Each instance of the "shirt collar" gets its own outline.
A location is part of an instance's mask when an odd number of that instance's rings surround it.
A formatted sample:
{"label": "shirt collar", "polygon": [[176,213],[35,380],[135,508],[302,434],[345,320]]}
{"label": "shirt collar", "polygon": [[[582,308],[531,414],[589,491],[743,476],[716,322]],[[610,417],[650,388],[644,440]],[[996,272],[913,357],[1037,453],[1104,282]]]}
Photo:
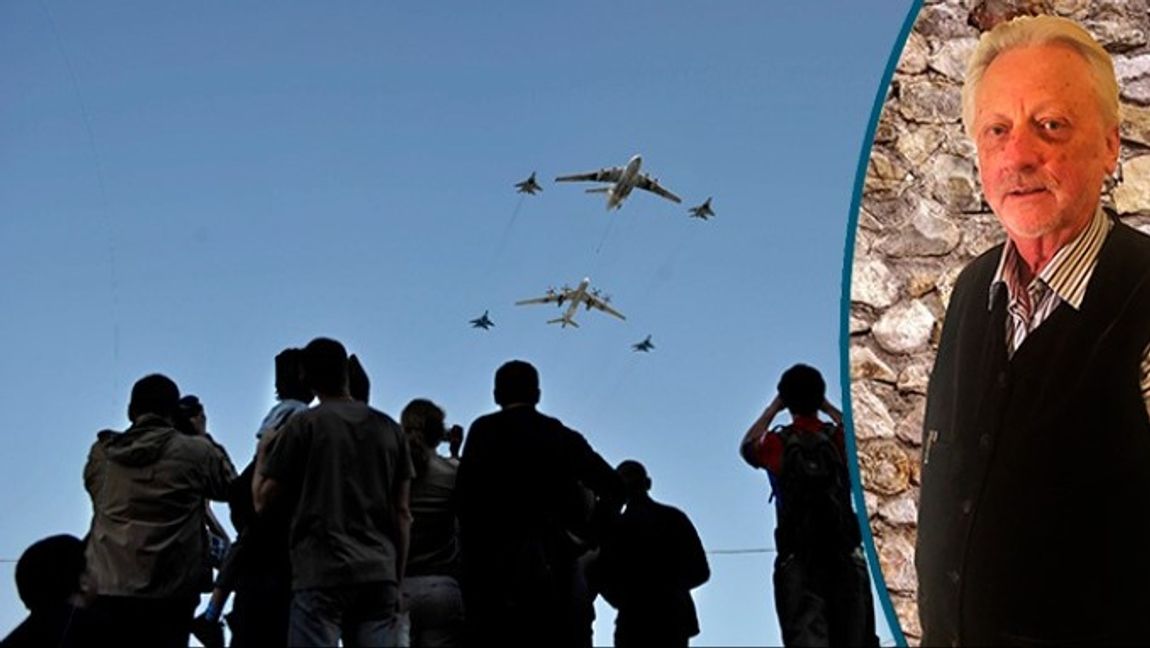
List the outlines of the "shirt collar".
{"label": "shirt collar", "polygon": [[[1039,281],[1076,310],[1080,309],[1090,279],[1097,263],[1099,253],[1113,223],[1099,207],[1092,220],[1084,230],[1069,243],[1060,248],[1032,281]],[[992,309],[995,293],[1001,289],[1006,289],[1009,295],[1013,295],[1015,291],[1025,289],[1017,280],[1022,259],[1013,242],[1008,238],[1001,255],[997,269],[991,282],[990,299],[988,308]]]}

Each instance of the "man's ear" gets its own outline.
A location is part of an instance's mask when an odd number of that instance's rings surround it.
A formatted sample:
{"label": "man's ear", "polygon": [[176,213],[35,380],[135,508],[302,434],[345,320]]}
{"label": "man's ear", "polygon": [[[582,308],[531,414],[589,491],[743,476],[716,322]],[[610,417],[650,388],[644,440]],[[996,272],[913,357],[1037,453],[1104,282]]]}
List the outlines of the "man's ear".
{"label": "man's ear", "polygon": [[1107,173],[1112,175],[1116,172],[1120,149],[1120,138],[1119,127],[1116,125],[1107,131],[1106,136],[1106,146],[1107,150],[1106,169]]}

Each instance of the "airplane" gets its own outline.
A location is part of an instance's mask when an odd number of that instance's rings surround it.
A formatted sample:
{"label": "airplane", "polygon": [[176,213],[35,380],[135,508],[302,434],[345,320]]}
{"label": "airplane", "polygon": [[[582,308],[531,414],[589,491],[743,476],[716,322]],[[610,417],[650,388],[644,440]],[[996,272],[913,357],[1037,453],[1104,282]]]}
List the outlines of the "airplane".
{"label": "airplane", "polygon": [[682,203],[680,198],[660,185],[658,181],[639,171],[643,160],[641,155],[634,155],[624,167],[603,168],[597,171],[556,177],[556,182],[573,181],[587,181],[612,183],[611,186],[587,189],[586,193],[607,193],[607,210],[618,209],[634,188],[639,188],[656,194],[676,203]]}
{"label": "airplane", "polygon": [[469,321],[473,328],[481,328],[486,330],[495,325],[494,322],[489,319],[488,315],[488,311],[485,310],[484,314],[479,318],[477,318]]}
{"label": "airplane", "polygon": [[651,335],[648,335],[644,340],[638,343],[633,344],[632,347],[634,351],[648,352],[656,346],[651,342]]}
{"label": "airplane", "polygon": [[534,171],[529,178],[514,185],[519,193],[525,193],[533,195],[538,191],[542,191],[543,188],[536,182],[536,175]]}
{"label": "airplane", "polygon": [[594,307],[623,320],[627,318],[609,305],[610,297],[602,294],[597,290],[589,290],[590,282],[589,278],[584,278],[575,289],[564,286],[560,291],[549,288],[544,297],[516,301],[516,305],[522,305],[548,303],[555,303],[561,307],[565,301],[570,303],[567,309],[559,318],[550,320],[546,323],[560,323],[564,329],[569,325],[579,327],[573,318],[581,304],[588,310]]}
{"label": "airplane", "polygon": [[711,197],[707,197],[709,198],[703,203],[694,207],[689,208],[691,217],[706,220],[710,217],[715,215],[715,214],[711,207]]}

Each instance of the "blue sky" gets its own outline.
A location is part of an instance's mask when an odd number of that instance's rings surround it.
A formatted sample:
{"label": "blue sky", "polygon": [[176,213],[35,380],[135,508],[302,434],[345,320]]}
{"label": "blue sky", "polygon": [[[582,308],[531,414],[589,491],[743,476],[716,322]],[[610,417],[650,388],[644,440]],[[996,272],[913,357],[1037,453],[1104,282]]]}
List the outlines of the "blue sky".
{"label": "blue sky", "polygon": [[[93,3],[16,0],[0,3],[0,334],[8,342],[0,369],[0,406],[9,418],[0,466],[7,487],[0,490],[0,558],[13,559],[32,541],[59,532],[84,535],[91,514],[80,471],[97,429],[126,427],[126,400],[134,379],[163,371],[206,403],[209,428],[241,468],[252,455],[255,427],[272,402],[273,356],[319,335],[336,337],[361,356],[373,381],[372,404],[394,415],[413,397],[430,397],[461,425],[490,410],[492,372],[511,357],[531,360],[542,372],[543,409],[581,431],[610,463],[639,458],[653,475],[653,496],[688,512],[709,550],[771,548],[773,523],[765,477],[744,466],[735,452],[739,438],[771,398],[780,371],[798,361],[823,368],[834,400],[841,403],[838,370],[842,263],[855,174],[876,91],[911,1],[794,3],[762,2],[510,3]],[[778,644],[770,584],[772,554],[711,554],[712,582],[695,592],[703,628],[696,645]],[[685,199],[682,206],[636,192],[618,212],[606,213],[603,198],[552,178],[622,163],[643,153],[644,168]],[[547,326],[555,307],[512,304],[588,275],[628,320],[583,312],[576,330]],[[23,618],[8,562],[0,565],[0,633]],[[708,222],[687,218],[686,208],[711,196],[717,216]],[[522,198],[511,187],[537,171],[544,192]],[[596,642],[609,644],[613,612],[600,605]],[[497,326],[487,332],[467,326],[486,309]],[[634,354],[629,346],[651,333],[656,350]]]}

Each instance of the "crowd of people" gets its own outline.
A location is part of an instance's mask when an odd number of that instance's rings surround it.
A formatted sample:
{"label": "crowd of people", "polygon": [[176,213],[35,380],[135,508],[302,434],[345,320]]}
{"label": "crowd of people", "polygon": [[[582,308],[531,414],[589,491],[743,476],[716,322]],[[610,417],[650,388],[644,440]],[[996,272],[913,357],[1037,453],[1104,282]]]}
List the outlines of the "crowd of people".
{"label": "crowd of people", "polygon": [[[28,547],[16,568],[17,589],[31,614],[4,639],[2,646],[89,645],[187,646],[193,636],[206,647],[225,644],[225,620],[232,645],[365,646],[541,645],[590,647],[595,598],[601,594],[617,609],[616,645],[685,645],[699,630],[690,591],[710,578],[706,556],[696,530],[684,513],[650,498],[651,481],[641,463],[629,459],[613,469],[579,433],[537,410],[541,393],[536,368],[516,359],[498,368],[493,385],[498,410],[474,421],[465,438],[461,426],[447,427],[445,410],[426,398],[410,401],[397,420],[368,405],[370,382],[359,360],[335,340],[318,337],[301,349],[287,349],[275,357],[277,402],[259,427],[256,455],[238,475],[228,453],[208,434],[203,404],[162,374],[144,376],[132,387],[126,431],[100,431],[83,472],[94,516],[84,539],[59,534]],[[210,510],[209,501],[227,502],[236,536],[233,542]],[[441,443],[449,444],[449,458],[436,452]]]}

